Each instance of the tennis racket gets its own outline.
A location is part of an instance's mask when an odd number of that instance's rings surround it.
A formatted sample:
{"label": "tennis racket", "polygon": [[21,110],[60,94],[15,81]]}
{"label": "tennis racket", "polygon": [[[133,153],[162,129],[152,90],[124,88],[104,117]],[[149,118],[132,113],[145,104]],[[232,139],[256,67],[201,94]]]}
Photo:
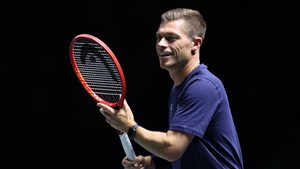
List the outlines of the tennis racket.
{"label": "tennis racket", "polygon": [[[109,106],[116,109],[121,109],[126,95],[126,83],[124,74],[120,64],[114,54],[108,46],[102,41],[96,37],[92,35],[86,34],[79,34],[72,40],[69,49],[69,54],[72,66],[74,70],[77,77],[84,88],[87,92],[96,102],[100,102]],[[129,160],[133,160],[136,156],[129,138],[126,132],[117,131],[121,141],[124,150]]]}

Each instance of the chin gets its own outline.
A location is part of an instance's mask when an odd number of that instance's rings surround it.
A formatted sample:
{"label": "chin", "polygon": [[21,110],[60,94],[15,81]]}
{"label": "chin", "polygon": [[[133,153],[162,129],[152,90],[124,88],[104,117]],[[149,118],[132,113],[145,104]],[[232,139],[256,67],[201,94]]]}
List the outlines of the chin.
{"label": "chin", "polygon": [[170,70],[171,66],[169,65],[164,64],[160,64],[160,67],[161,69]]}
{"label": "chin", "polygon": [[164,64],[160,64],[160,68],[165,69],[165,65]]}

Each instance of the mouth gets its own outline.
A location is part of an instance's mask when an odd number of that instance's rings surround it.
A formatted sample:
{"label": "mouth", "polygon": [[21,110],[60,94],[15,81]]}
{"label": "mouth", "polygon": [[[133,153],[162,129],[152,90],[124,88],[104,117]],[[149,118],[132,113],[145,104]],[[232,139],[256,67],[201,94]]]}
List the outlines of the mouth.
{"label": "mouth", "polygon": [[160,53],[159,56],[161,57],[165,57],[170,56],[174,53],[170,52],[165,52],[167,53]]}

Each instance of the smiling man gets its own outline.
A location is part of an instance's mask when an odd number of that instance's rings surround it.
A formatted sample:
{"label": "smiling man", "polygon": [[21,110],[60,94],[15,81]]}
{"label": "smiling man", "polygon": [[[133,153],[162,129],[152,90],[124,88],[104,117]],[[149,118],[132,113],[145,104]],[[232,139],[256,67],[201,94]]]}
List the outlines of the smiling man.
{"label": "smiling man", "polygon": [[153,154],[149,156],[138,155],[132,162],[126,156],[122,161],[122,165],[127,169],[228,169],[243,169],[243,161],[241,149],[237,132],[235,126],[225,88],[220,79],[210,72],[205,64],[200,62],[200,48],[203,43],[207,26],[205,21],[199,11],[190,9],[181,8],[177,8],[165,12],[161,17],[161,22],[156,34],[156,49],[161,69],[167,70],[174,83],[171,89],[169,99],[169,129],[165,132],[149,130],[135,123],[133,112],[125,99],[123,109],[117,110],[103,104],[98,103],[99,109],[106,120],[112,127],[120,131],[127,132],[131,139]]}

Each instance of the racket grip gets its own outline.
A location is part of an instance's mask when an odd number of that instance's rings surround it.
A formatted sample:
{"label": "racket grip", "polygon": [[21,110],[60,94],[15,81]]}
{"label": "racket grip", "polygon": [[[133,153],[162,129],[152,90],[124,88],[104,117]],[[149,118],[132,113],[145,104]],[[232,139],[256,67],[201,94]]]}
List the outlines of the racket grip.
{"label": "racket grip", "polygon": [[119,136],[124,150],[129,160],[131,160],[131,161],[135,159],[136,157],[135,153],[132,146],[131,142],[127,134],[128,133],[123,132],[125,133],[120,133]]}

